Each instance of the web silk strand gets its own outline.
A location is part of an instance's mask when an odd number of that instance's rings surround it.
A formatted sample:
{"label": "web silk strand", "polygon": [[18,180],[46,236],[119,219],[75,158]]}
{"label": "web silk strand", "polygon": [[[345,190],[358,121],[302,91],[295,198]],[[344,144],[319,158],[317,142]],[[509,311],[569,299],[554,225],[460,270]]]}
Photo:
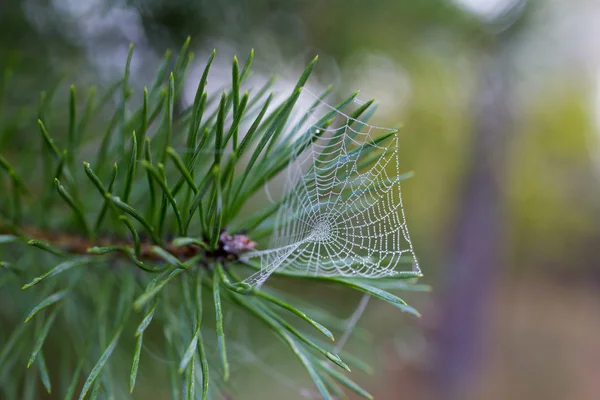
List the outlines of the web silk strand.
{"label": "web silk strand", "polygon": [[[314,276],[374,278],[390,276],[410,270],[420,273],[419,264],[415,255],[407,226],[402,198],[397,131],[381,142],[376,141],[379,136],[389,134],[393,129],[374,126],[350,117],[349,112],[335,109],[304,88],[302,95],[312,102],[316,99],[318,106],[310,109],[308,119],[305,115],[287,128],[297,135],[286,140],[293,140],[292,161],[283,174],[284,186],[283,200],[274,219],[274,229],[267,248],[244,254],[240,259],[247,262],[259,260],[261,269],[246,279],[245,283],[255,286],[261,286],[272,273],[282,271],[297,275]],[[333,115],[328,127],[318,123],[327,114]],[[266,186],[269,199],[273,200],[270,192]]]}

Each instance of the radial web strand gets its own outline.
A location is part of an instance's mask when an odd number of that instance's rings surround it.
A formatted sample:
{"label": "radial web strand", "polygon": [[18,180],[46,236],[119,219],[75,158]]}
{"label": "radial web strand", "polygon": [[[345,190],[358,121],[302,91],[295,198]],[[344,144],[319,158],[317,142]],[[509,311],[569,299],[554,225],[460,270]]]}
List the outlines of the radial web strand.
{"label": "radial web strand", "polygon": [[293,119],[282,140],[293,141],[292,162],[281,175],[283,188],[278,209],[273,221],[274,227],[268,247],[244,254],[241,261],[260,263],[260,270],[245,280],[249,285],[260,286],[274,271],[313,276],[376,278],[400,274],[404,271],[420,272],[408,231],[401,194],[398,137],[396,130],[372,126],[350,117],[352,111],[337,109],[328,105],[304,88],[299,104],[310,103],[308,110]]}

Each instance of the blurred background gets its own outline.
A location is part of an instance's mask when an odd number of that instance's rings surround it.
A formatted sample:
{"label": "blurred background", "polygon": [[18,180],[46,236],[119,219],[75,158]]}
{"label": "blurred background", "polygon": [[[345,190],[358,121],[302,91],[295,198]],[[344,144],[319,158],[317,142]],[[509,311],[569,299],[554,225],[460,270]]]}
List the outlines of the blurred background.
{"label": "blurred background", "polygon": [[[251,48],[257,51],[253,68],[258,78],[278,74],[283,87],[295,78],[314,54],[320,56],[315,82],[335,85],[339,94],[361,89],[360,99],[376,98],[381,105],[373,123],[389,127],[402,121],[400,156],[403,170],[416,173],[403,187],[405,208],[413,241],[427,282],[434,291],[405,297],[424,314],[421,320],[406,317],[390,306],[372,300],[346,346],[373,365],[373,375],[357,373],[354,377],[379,399],[564,399],[600,399],[600,270],[597,266],[600,255],[600,27],[600,3],[594,0],[561,1],[557,0],[320,0],[1,0],[0,5],[0,63],[11,86],[10,109],[38,103],[39,91],[47,89],[62,76],[65,89],[71,82],[108,86],[122,74],[129,43],[136,45],[131,78],[140,87],[149,82],[166,48],[177,49],[190,34],[198,63],[190,72],[190,81],[196,82],[210,50],[217,48],[217,66],[209,90],[230,78],[229,62],[236,53],[243,61]],[[271,350],[266,337],[258,347],[236,346],[248,367],[234,376],[240,399],[310,399],[307,376],[295,360]],[[323,298],[324,307],[338,307],[340,317],[350,316],[361,299],[339,297]],[[5,129],[18,129],[19,115],[4,115]],[[146,385],[147,398],[156,398],[161,389]],[[192,98],[195,82],[187,95]]]}

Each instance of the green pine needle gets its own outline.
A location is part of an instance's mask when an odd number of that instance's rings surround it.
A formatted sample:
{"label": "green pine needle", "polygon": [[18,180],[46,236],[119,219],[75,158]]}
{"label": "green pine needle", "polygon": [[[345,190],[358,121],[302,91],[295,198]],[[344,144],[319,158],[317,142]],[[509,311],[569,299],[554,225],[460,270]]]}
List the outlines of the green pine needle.
{"label": "green pine needle", "polygon": [[[324,133],[343,119],[356,131],[363,128],[377,107],[372,99],[354,108],[357,91],[339,102],[306,130],[300,131],[315,109],[333,90],[328,86],[313,103],[310,111],[296,112],[303,89],[316,66],[316,57],[307,65],[292,90],[280,98],[274,90],[275,77],[256,90],[250,88],[254,50],[250,51],[242,67],[236,56],[232,59],[230,84],[214,93],[208,90],[209,72],[215,68],[215,50],[206,59],[191,106],[182,99],[183,88],[191,84],[186,76],[194,61],[193,42],[188,37],[176,55],[167,50],[152,80],[142,89],[132,75],[133,44],[124,60],[123,77],[105,88],[69,86],[65,105],[54,99],[64,84],[59,80],[40,96],[39,103],[13,112],[26,122],[41,134],[32,146],[0,148],[0,188],[6,196],[0,199],[0,286],[14,305],[14,312],[0,315],[7,329],[0,339],[0,398],[34,385],[68,400],[80,390],[79,398],[120,398],[153,380],[157,373],[168,379],[171,397],[208,400],[235,390],[240,361],[234,350],[240,332],[257,329],[281,340],[303,367],[323,398],[343,397],[345,389],[367,400],[373,397],[351,379],[350,370],[371,371],[363,360],[347,351],[335,351],[332,342],[346,328],[342,319],[303,298],[273,289],[269,283],[258,289],[242,282],[242,272],[252,272],[261,266],[243,259],[241,252],[263,244],[276,225],[274,216],[290,196],[247,213],[250,198],[268,181],[280,175],[303,149],[307,149],[317,140],[332,148],[333,140]],[[275,270],[282,279],[364,293],[411,315],[420,314],[396,294],[397,291],[429,291],[428,285],[417,284],[420,273],[404,273],[379,279],[308,276]],[[398,133],[395,129],[375,137],[368,147],[354,148],[352,132],[345,138],[349,157],[359,156],[358,171],[374,166],[382,156],[381,147]],[[329,167],[337,160],[325,151],[314,156],[316,167]],[[3,76],[0,100],[6,99],[17,70]],[[169,361],[160,364],[142,354],[145,347],[150,351]],[[389,175],[398,183],[413,174],[396,172]],[[364,190],[376,194],[383,186],[375,181]],[[121,366],[124,357],[131,362],[127,377]],[[214,320],[203,321],[203,313],[211,310]],[[0,118],[0,136],[9,131]],[[12,105],[2,101],[3,116]],[[236,329],[229,329],[229,312]],[[340,196],[353,195],[349,187]],[[415,262],[409,256],[401,263]],[[248,248],[233,251],[239,244]]]}

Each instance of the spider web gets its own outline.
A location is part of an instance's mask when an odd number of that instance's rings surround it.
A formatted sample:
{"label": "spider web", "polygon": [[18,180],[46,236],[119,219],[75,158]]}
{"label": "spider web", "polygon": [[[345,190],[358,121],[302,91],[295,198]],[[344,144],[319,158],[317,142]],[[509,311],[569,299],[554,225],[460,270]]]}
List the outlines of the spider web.
{"label": "spider web", "polygon": [[[243,281],[251,286],[260,286],[275,271],[304,275],[317,276],[374,278],[402,274],[400,264],[414,272],[420,272],[408,230],[403,206],[400,182],[402,177],[399,172],[398,136],[396,130],[368,125],[327,104],[304,88],[301,98],[312,103],[309,111],[294,118],[290,135],[296,135],[292,155],[293,161],[283,173],[283,188],[278,209],[274,219],[274,228],[267,248],[254,251],[242,255],[242,261],[259,260],[261,269]],[[388,136],[386,140],[377,141],[382,135]],[[270,197],[269,187],[265,183],[265,189]]]}

